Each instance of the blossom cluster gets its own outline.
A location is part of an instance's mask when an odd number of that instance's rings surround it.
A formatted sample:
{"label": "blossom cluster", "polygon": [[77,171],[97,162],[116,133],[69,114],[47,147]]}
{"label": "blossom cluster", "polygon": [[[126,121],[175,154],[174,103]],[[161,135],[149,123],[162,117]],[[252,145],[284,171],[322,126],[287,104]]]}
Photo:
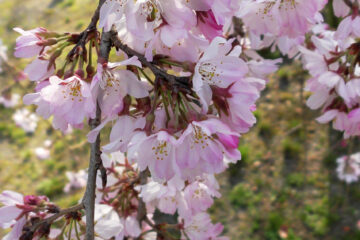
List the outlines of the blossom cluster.
{"label": "blossom cluster", "polygon": [[340,0],[333,6],[338,17],[344,17],[336,31],[328,30],[325,25],[318,26],[313,30],[314,34],[308,42],[306,47],[299,47],[302,54],[304,66],[313,77],[307,81],[306,90],[313,93],[306,103],[312,109],[322,109],[323,115],[317,119],[318,122],[323,123],[333,122],[333,128],[344,133],[344,137],[347,138],[360,135],[360,93],[359,89],[360,83],[360,69],[359,60],[360,46],[357,39],[360,35],[359,26],[356,22],[360,20],[358,13],[359,8],[358,3],[354,4],[354,8],[350,13],[350,9]]}
{"label": "blossom cluster", "polygon": [[[58,212],[59,208],[54,204],[50,202],[46,196],[36,196],[30,195],[24,196],[19,193],[11,191],[5,191],[0,194],[0,201],[4,206],[0,208],[0,228],[7,228],[11,227],[13,229],[1,239],[6,240],[10,240],[19,239],[23,234],[23,229],[27,229],[27,223],[39,221]],[[57,231],[54,229],[50,229],[50,225],[42,225],[38,232],[39,237],[45,236],[49,236],[51,238],[55,238]]]}
{"label": "blossom cluster", "polygon": [[[37,105],[37,114],[47,119],[51,117],[54,128],[64,132],[72,128],[83,128],[85,120],[94,119],[101,110],[101,124],[88,133],[88,141],[93,144],[104,127],[111,126],[109,142],[102,146],[102,164],[108,177],[106,187],[103,180],[104,170],[98,180],[95,221],[95,230],[101,239],[113,239],[133,238],[146,235],[147,239],[155,239],[152,230],[170,240],[168,228],[181,233],[181,239],[205,240],[210,239],[227,239],[220,236],[223,226],[212,223],[206,211],[212,205],[214,197],[220,197],[219,187],[214,175],[223,172],[229,165],[242,159],[238,149],[239,137],[248,132],[255,123],[256,102],[265,86],[267,75],[277,70],[280,59],[265,60],[255,51],[266,47],[279,48],[282,53],[291,56],[301,51],[305,64],[313,76],[311,91],[328,91],[325,99],[320,104],[315,92],[308,103],[315,108],[328,103],[324,109],[328,112],[335,109],[340,113],[339,99],[331,95],[337,94],[347,100],[347,109],[352,108],[351,116],[358,115],[356,102],[360,92],[355,86],[347,96],[343,94],[348,83],[336,76],[353,73],[342,69],[346,51],[357,52],[356,43],[347,40],[357,33],[357,24],[352,22],[350,31],[333,33],[323,30],[311,38],[314,47],[310,50],[299,46],[305,42],[305,33],[321,29],[320,24],[323,20],[320,13],[327,0],[268,0],[156,0],[105,0],[99,11],[99,27],[112,36],[109,40],[116,47],[118,59],[110,62],[102,56],[100,33],[92,27],[80,34],[60,34],[41,28],[26,31],[19,28],[15,29],[21,36],[17,39],[14,56],[21,58],[34,58],[24,71],[30,80],[36,83],[35,92],[24,96],[23,103]],[[70,182],[65,188],[66,192],[83,187],[86,180],[85,170],[75,174],[67,173]],[[154,218],[156,211],[177,216],[177,224],[158,224]],[[145,203],[146,215],[139,217],[139,209]],[[97,64],[93,64],[94,53],[99,54]],[[69,236],[79,233],[69,227]],[[73,218],[78,222],[83,221],[80,214]],[[239,19],[244,24],[239,27],[234,24]],[[355,78],[352,84],[358,84]]]}
{"label": "blossom cluster", "polygon": [[[141,233],[151,229],[157,223],[152,220],[156,208],[164,213],[173,215],[177,212],[179,216],[178,224],[174,225],[163,225],[160,230],[165,236],[169,234],[165,229],[170,228],[180,231],[184,240],[186,235],[191,239],[221,239],[216,237],[222,232],[222,228],[221,224],[213,225],[208,214],[204,212],[213,204],[213,197],[219,197],[218,189],[219,187],[215,178],[210,175],[205,175],[185,184],[179,177],[175,177],[165,183],[161,183],[154,181],[150,176],[146,185],[133,184],[139,180],[138,168],[136,164],[130,164],[127,158],[120,152],[116,152],[111,154],[102,154],[102,158],[104,166],[109,171],[107,188],[103,188],[100,175],[97,182],[98,190],[95,209],[95,217],[97,221],[95,228],[96,231],[102,239],[109,239],[113,237],[120,239],[124,237],[139,237]],[[139,225],[137,211],[139,207],[139,197],[146,203],[146,224]],[[153,239],[150,234],[149,239]]]}
{"label": "blossom cluster", "polygon": [[36,130],[37,126],[37,122],[39,121],[39,117],[35,114],[33,113],[29,110],[25,108],[24,108],[16,110],[16,111],[12,117],[16,125],[21,128],[27,133],[32,133]]}
{"label": "blossom cluster", "polygon": [[259,49],[271,46],[274,50],[277,46],[283,55],[294,56],[298,51],[297,47],[305,42],[305,34],[308,33],[315,24],[323,22],[323,18],[320,12],[327,3],[327,0],[287,0],[283,1],[271,0],[267,1],[259,0],[243,0],[241,4],[240,10],[238,14],[243,20],[245,25],[249,30],[249,37],[251,41],[252,48]]}
{"label": "blossom cluster", "polygon": [[238,1],[232,0],[222,0],[216,1],[210,0],[203,0],[199,1],[195,0],[163,0],[153,1],[149,0],[139,1],[114,1],[106,0],[101,10],[99,23],[99,27],[104,27],[104,31],[110,31],[112,27],[118,30],[120,39],[138,52],[145,54],[150,61],[153,57],[153,53],[165,55],[170,57],[174,60],[183,62],[187,61],[192,62],[196,62],[200,53],[208,46],[208,42],[218,36],[223,36],[223,28],[228,22],[237,10]]}

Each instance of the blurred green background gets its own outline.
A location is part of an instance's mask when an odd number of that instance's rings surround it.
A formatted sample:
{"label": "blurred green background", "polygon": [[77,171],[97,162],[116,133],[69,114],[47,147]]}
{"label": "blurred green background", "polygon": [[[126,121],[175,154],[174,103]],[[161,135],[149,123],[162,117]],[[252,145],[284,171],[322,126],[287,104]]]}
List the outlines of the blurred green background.
{"label": "blurred green background", "polygon": [[[287,239],[291,240],[334,239],[360,239],[360,188],[358,183],[348,185],[338,180],[335,172],[336,158],[347,152],[347,148],[342,145],[342,136],[324,125],[317,124],[313,119],[319,114],[309,110],[305,105],[305,101],[308,96],[303,90],[305,80],[309,77],[297,61],[286,60],[277,73],[271,76],[268,86],[259,102],[256,114],[259,123],[248,133],[242,136],[240,147],[243,157],[240,162],[218,177],[221,185],[222,198],[217,199],[210,211],[214,220],[222,222],[225,227],[224,234],[235,240],[274,240]],[[85,138],[87,130],[76,130],[70,135],[64,135],[60,132],[53,130],[49,121],[40,120],[35,134],[30,134],[15,125],[11,117],[17,109],[6,108],[0,105],[0,192],[6,189],[14,190],[26,194],[45,194],[61,206],[66,207],[76,203],[82,197],[82,190],[64,194],[63,189],[67,182],[65,171],[77,171],[87,167],[89,148]],[[8,48],[8,55],[12,64],[18,69],[23,69],[28,62],[12,58],[12,51],[17,35],[12,29],[18,26],[28,30],[40,26],[59,32],[79,32],[86,27],[96,6],[95,0],[0,0],[0,38]],[[27,80],[14,84],[14,74],[9,71],[0,72],[1,90],[3,94],[26,94],[35,86]],[[45,160],[37,159],[34,148],[43,146],[44,140],[52,140],[51,157]],[[333,26],[339,22],[332,17],[331,8],[325,10],[326,18]],[[272,58],[279,57],[278,53],[263,51],[262,54]]]}

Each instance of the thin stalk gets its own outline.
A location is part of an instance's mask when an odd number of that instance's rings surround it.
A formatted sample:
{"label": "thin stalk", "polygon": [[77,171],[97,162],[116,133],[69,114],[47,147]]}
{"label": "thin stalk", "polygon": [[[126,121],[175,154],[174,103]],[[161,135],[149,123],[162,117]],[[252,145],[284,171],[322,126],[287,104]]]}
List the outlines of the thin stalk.
{"label": "thin stalk", "polygon": [[165,110],[167,118],[166,125],[167,126],[170,119],[170,114],[168,110],[168,106],[169,106],[167,99],[163,92],[164,91],[161,91],[161,95],[163,100],[163,102],[165,106]]}
{"label": "thin stalk", "polygon": [[180,92],[179,94],[180,96],[183,100],[187,107],[189,111],[192,110],[192,111],[196,112],[196,111],[193,106],[189,103],[187,99],[184,95],[184,94]]}
{"label": "thin stalk", "polygon": [[154,85],[154,83],[150,78],[145,72],[143,69],[138,67],[139,70],[142,74],[147,80],[151,85]]}
{"label": "thin stalk", "polygon": [[77,240],[80,240],[79,231],[78,230],[77,223],[75,220],[74,226],[75,224],[74,229],[75,227],[76,236]]}
{"label": "thin stalk", "polygon": [[71,240],[71,235],[73,223],[73,219],[72,221],[71,219],[70,224],[68,235],[68,239]]}
{"label": "thin stalk", "polygon": [[89,43],[89,60],[88,65],[91,66],[92,64],[92,59],[93,55],[92,52],[92,48],[94,41],[92,38]]}
{"label": "thin stalk", "polygon": [[179,63],[173,62],[166,59],[160,59],[159,61],[162,63],[169,64],[167,65],[175,66],[183,68],[186,68],[184,66]]}

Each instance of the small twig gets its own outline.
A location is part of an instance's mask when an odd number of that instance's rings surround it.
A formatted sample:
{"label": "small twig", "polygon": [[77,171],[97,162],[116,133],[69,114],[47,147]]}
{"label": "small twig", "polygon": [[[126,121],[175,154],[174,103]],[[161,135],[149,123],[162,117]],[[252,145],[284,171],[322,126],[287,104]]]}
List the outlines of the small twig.
{"label": "small twig", "polygon": [[[139,221],[139,225],[146,217],[146,206],[144,202],[140,197],[139,199],[139,203],[137,215],[137,220]],[[147,170],[143,171],[142,171],[139,176],[140,180],[140,185],[143,185],[147,183],[148,174]]]}
{"label": "small twig", "polygon": [[346,5],[352,9],[353,7],[353,2],[352,4],[351,0],[343,0]]}
{"label": "small twig", "polygon": [[169,74],[164,70],[159,68],[154,64],[150,62],[141,54],[137,52],[121,42],[121,41],[118,37],[116,31],[112,30],[111,33],[111,39],[114,45],[117,49],[121,49],[124,52],[130,57],[136,56],[138,59],[143,65],[143,66],[147,67],[152,71],[155,76],[166,82],[172,87],[176,90],[182,90],[189,93],[191,90],[190,78],[188,77],[180,77]]}
{"label": "small twig", "polygon": [[142,232],[140,236],[139,235],[138,239],[144,239],[144,236],[151,232],[155,232],[157,231],[153,229],[149,229],[151,230],[148,230],[144,232]]}
{"label": "small twig", "polygon": [[90,22],[88,26],[84,31],[80,33],[77,44],[73,47],[73,48],[68,54],[68,59],[73,59],[73,58],[78,52],[80,47],[83,51],[84,50],[87,48],[85,46],[87,42],[89,34],[97,31],[97,23],[99,19],[100,15],[100,10],[102,6],[105,2],[105,0],[99,0],[99,3],[97,8],[92,17]]}
{"label": "small twig", "polygon": [[98,161],[96,167],[98,171],[99,169],[101,176],[102,184],[102,188],[105,189],[107,184],[107,171],[103,164],[102,160],[100,158],[100,161]]}
{"label": "small twig", "polygon": [[29,231],[33,233],[42,225],[46,223],[48,224],[52,224],[54,221],[63,216],[70,213],[76,212],[80,210],[84,209],[84,205],[82,204],[83,203],[79,204],[69,208],[61,210],[60,212],[55,214],[48,218],[42,220],[38,222],[32,226],[31,227]]}
{"label": "small twig", "polygon": [[351,9],[353,14],[355,13],[357,15],[359,11],[359,2],[357,1],[352,2],[351,0],[344,0],[344,3]]}
{"label": "small twig", "polygon": [[156,228],[156,225],[153,223],[151,221],[148,217],[147,215],[144,220],[147,224],[153,228]]}
{"label": "small twig", "polygon": [[241,18],[234,16],[232,19],[233,29],[233,33],[227,37],[229,38],[227,39],[234,38],[235,38],[239,36],[243,38],[245,37],[244,27],[243,20],[242,22]]}
{"label": "small twig", "polygon": [[[146,206],[145,202],[141,199],[143,198],[139,198],[139,202],[137,216],[137,220],[139,223],[139,224],[141,228],[142,221],[146,221],[147,217],[147,213]],[[139,174],[140,185],[143,185],[147,183],[148,174],[149,174],[147,170],[143,171]],[[138,240],[142,239],[142,235],[135,239]]]}
{"label": "small twig", "polygon": [[77,144],[70,146],[69,145],[69,150],[73,150],[83,147],[88,143],[87,139]]}

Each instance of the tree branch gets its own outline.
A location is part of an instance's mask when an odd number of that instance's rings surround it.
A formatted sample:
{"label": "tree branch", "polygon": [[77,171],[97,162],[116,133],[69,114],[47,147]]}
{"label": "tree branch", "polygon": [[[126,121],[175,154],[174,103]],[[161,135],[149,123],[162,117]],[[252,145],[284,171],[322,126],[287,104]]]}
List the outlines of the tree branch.
{"label": "tree branch", "polygon": [[144,66],[149,68],[153,73],[153,74],[166,82],[172,87],[176,90],[182,90],[189,93],[191,90],[190,78],[188,77],[180,77],[169,74],[164,70],[159,68],[154,64],[150,62],[141,54],[137,52],[121,42],[118,36],[116,31],[112,30],[111,33],[111,39],[114,45],[117,49],[121,49],[124,52],[130,57],[136,56],[142,64]]}
{"label": "tree branch", "polygon": [[86,49],[85,46],[88,40],[88,36],[92,33],[97,31],[97,23],[99,19],[100,15],[100,10],[102,6],[105,2],[105,0],[99,0],[99,3],[96,10],[95,11],[87,28],[82,32],[80,34],[78,38],[78,40],[75,46],[68,54],[67,58],[69,59],[73,59],[74,56],[81,51]]}
{"label": "tree branch", "polygon": [[[101,161],[100,154],[101,154],[100,149],[100,133],[95,142],[91,144],[91,150],[90,161],[88,171],[88,176],[86,190],[82,203],[83,202],[85,208],[86,222],[86,240],[94,240],[94,225],[95,191],[96,187],[97,167]],[[92,129],[96,128],[100,123],[101,119],[101,110],[97,102],[96,113],[96,119],[91,119],[89,123],[91,128]]]}
{"label": "tree branch", "polygon": [[[88,172],[88,177],[85,195],[84,194],[83,203],[85,208],[86,220],[86,231],[85,240],[94,240],[94,223],[95,201],[95,197],[97,170],[102,164],[100,156],[101,155],[100,146],[100,132],[95,142],[91,144],[91,151],[89,167]],[[100,45],[99,62],[103,60],[108,60],[109,55],[111,48],[111,42],[110,33],[103,33],[101,39]],[[98,102],[97,101],[96,112],[96,118],[89,121],[89,124],[92,129],[96,128],[101,122],[101,110]],[[96,29],[96,24],[99,18],[99,11],[105,0],[99,0],[99,5],[89,26],[94,25]]]}

